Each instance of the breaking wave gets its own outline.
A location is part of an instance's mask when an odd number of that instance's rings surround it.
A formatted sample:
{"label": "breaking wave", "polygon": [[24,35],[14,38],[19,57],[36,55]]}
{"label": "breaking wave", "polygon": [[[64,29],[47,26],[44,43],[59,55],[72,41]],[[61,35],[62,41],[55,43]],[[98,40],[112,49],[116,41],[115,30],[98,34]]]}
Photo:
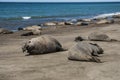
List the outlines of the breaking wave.
{"label": "breaking wave", "polygon": [[114,12],[116,13],[112,13],[100,14],[96,16],[95,16],[91,14],[76,14],[62,15],[48,16],[30,16],[16,17],[0,17],[0,20],[25,20],[34,19],[47,18],[67,18],[65,19],[70,18],[72,17],[72,19],[76,19],[79,18],[77,19],[82,18],[88,18],[93,19],[102,18],[111,17],[115,15],[119,15],[120,13],[120,12]]}
{"label": "breaking wave", "polygon": [[53,15],[49,16],[30,16],[16,17],[0,17],[0,19],[5,20],[25,20],[34,19],[47,18],[69,18],[73,17],[71,18],[78,17],[84,17],[92,14],[68,14],[66,15],[55,15],[51,16]]}
{"label": "breaking wave", "polygon": [[101,14],[97,16],[93,17],[94,18],[102,18],[111,17],[115,15],[119,15],[120,13],[120,12],[117,12],[113,13]]}
{"label": "breaking wave", "polygon": [[21,18],[25,20],[31,19],[31,17],[27,16]]}

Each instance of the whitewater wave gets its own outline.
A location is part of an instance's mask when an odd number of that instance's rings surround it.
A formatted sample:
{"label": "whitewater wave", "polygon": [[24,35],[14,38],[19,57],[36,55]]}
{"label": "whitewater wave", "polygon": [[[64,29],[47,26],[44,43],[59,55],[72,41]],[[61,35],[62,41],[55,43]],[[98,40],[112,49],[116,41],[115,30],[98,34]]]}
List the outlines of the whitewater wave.
{"label": "whitewater wave", "polygon": [[90,15],[88,14],[69,14],[67,15],[58,15],[44,16],[25,16],[11,17],[0,17],[0,19],[5,20],[25,20],[34,19],[47,18],[67,18],[65,19],[69,18],[73,17],[71,18],[76,17],[80,17]]}
{"label": "whitewater wave", "polygon": [[21,18],[25,20],[31,19],[31,17],[27,16]]}
{"label": "whitewater wave", "polygon": [[17,17],[7,17],[9,18],[4,17],[0,17],[0,20],[24,20],[35,19],[39,19],[42,18],[40,19],[45,18],[49,18],[47,19],[51,18],[49,19],[56,18],[54,19],[59,18],[61,18],[65,20],[68,20],[72,18],[72,21],[76,21],[76,19],[83,18],[96,19],[102,18],[111,17],[115,15],[119,15],[120,13],[120,12],[116,12],[114,13],[100,14],[96,16],[89,14],[75,14],[71,15],[73,14],[69,15],[61,15],[47,16],[27,16],[19,17],[21,16]]}
{"label": "whitewater wave", "polygon": [[100,18],[112,17],[112,16],[116,15],[120,15],[120,12],[116,12],[114,13],[102,14],[101,14],[97,16],[93,17],[93,19]]}

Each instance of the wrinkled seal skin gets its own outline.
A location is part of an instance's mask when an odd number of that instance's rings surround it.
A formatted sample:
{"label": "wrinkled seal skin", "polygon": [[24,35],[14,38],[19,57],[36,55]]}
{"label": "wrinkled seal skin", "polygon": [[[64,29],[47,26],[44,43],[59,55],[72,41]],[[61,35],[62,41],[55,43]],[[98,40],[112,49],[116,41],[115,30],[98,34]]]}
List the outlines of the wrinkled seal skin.
{"label": "wrinkled seal skin", "polygon": [[103,49],[98,45],[93,43],[83,42],[78,42],[78,43],[69,49],[68,54],[68,59],[72,60],[85,61],[92,61],[100,63],[101,62],[99,58],[98,60],[98,56],[101,54],[103,54]]}
{"label": "wrinkled seal skin", "polygon": [[23,52],[27,52],[29,56],[30,55],[36,55],[41,54],[54,52],[61,51],[63,50],[62,45],[55,39],[49,36],[39,36],[41,37],[33,38],[25,43],[22,48]]}

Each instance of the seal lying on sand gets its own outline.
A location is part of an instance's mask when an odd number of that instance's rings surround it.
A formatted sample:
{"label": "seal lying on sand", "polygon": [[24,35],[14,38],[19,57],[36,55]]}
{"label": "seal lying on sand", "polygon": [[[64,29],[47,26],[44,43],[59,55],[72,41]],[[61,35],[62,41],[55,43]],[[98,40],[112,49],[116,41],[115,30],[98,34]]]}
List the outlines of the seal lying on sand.
{"label": "seal lying on sand", "polygon": [[101,54],[103,54],[103,49],[98,45],[93,43],[83,42],[78,42],[78,43],[69,49],[68,54],[68,59],[72,60],[85,61],[94,61],[99,63],[100,62],[101,62],[99,58],[98,60],[98,56]]}
{"label": "seal lying on sand", "polygon": [[37,29],[35,30],[31,30],[33,31],[26,32],[20,35],[22,36],[26,36],[37,35],[41,35],[42,33],[42,31]]}
{"label": "seal lying on sand", "polygon": [[20,28],[17,30],[31,31],[29,32],[24,32],[26,33],[21,34],[21,36],[25,36],[36,35],[41,35],[42,31],[42,27],[38,25],[32,25],[34,26],[29,26],[24,28]]}
{"label": "seal lying on sand", "polygon": [[14,32],[3,28],[0,28],[0,34],[10,34]]}
{"label": "seal lying on sand", "polygon": [[23,30],[27,31],[38,30],[42,30],[42,27],[38,25],[32,25],[34,26],[30,26],[23,28],[18,28],[18,30]]}
{"label": "seal lying on sand", "polygon": [[88,36],[88,38],[89,40],[94,41],[111,41],[111,40],[108,35],[107,35],[103,33],[98,32],[94,32],[92,33]]}
{"label": "seal lying on sand", "polygon": [[88,37],[88,39],[82,38],[84,37],[79,36],[75,38],[75,41],[86,41],[84,40],[89,41],[108,41],[106,42],[115,41],[119,41],[115,39],[112,39],[107,35],[103,33],[98,32],[95,32],[91,33]]}
{"label": "seal lying on sand", "polygon": [[30,53],[27,55],[34,55],[48,53],[54,52],[61,51],[63,50],[62,45],[55,39],[49,36],[44,36],[46,35],[38,37],[37,38],[33,38],[25,43],[22,48],[23,52],[27,51],[25,52]]}

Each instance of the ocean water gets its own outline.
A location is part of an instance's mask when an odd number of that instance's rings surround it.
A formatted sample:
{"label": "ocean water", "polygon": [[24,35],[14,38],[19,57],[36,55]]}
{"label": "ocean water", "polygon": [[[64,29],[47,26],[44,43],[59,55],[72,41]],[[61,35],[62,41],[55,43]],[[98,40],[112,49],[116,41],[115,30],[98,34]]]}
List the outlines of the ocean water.
{"label": "ocean water", "polygon": [[0,27],[9,28],[7,29],[15,30],[19,27],[24,27],[30,25],[39,24],[50,21],[65,21],[73,19],[87,18],[91,18],[102,15],[102,16],[107,15],[112,15],[114,13],[120,13],[120,2],[104,2],[86,3],[2,3],[1,1],[0,6]]}

